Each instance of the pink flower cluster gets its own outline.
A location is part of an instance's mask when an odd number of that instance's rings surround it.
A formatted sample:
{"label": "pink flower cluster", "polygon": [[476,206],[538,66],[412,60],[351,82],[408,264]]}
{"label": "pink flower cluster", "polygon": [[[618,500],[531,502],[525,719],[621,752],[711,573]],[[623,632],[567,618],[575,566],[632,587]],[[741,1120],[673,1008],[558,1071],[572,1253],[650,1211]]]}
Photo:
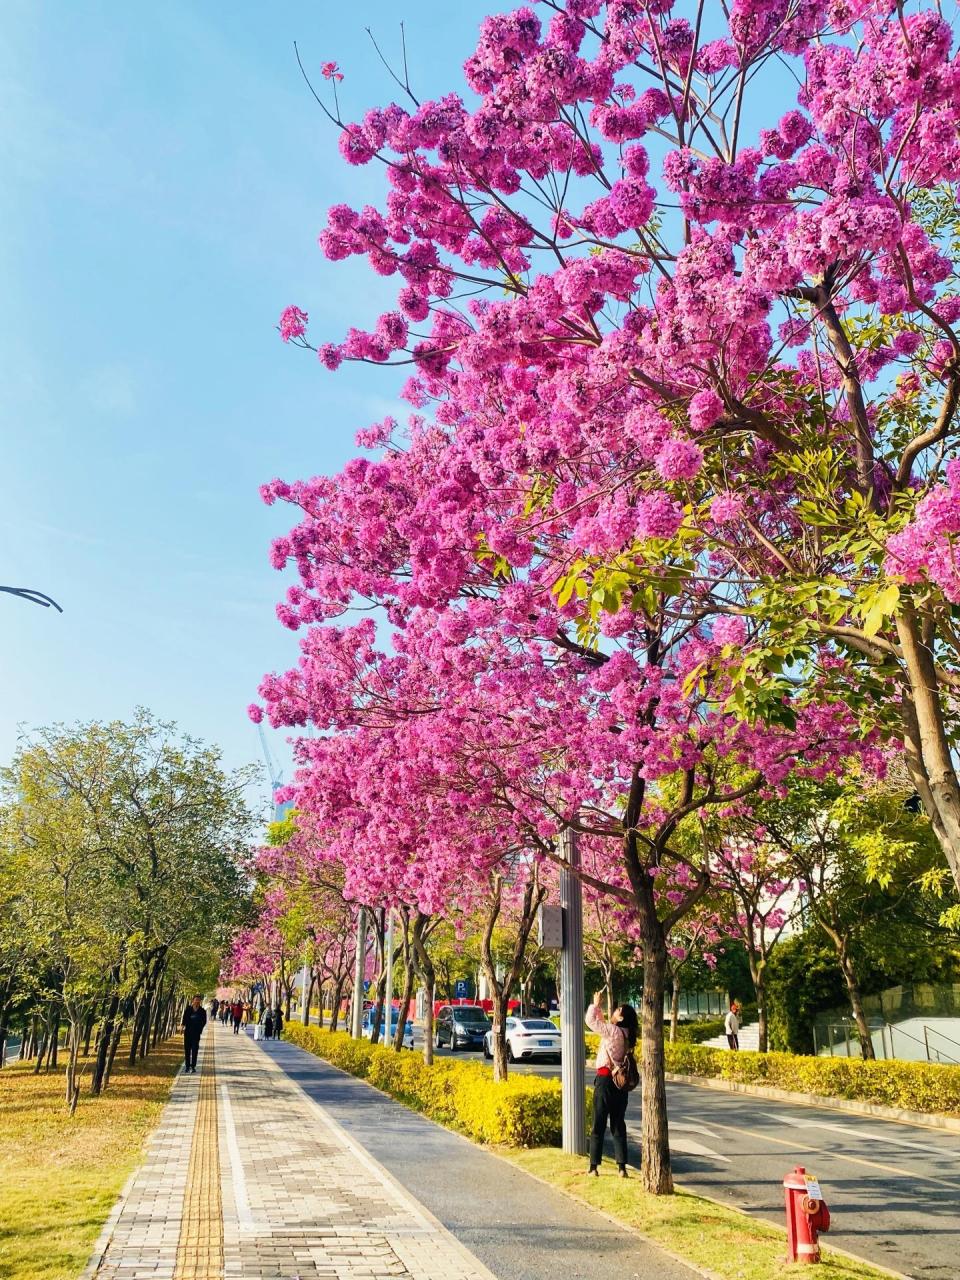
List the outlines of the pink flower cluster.
{"label": "pink flower cluster", "polygon": [[[578,814],[598,845],[602,884],[620,901],[639,901],[624,860],[632,839],[648,857],[665,918],[680,921],[697,898],[700,868],[670,835],[681,820],[672,806],[686,788],[725,821],[743,817],[736,779],[748,771],[758,795],[773,796],[795,776],[826,777],[852,755],[876,763],[856,718],[820,684],[778,695],[765,724],[732,713],[736,670],[760,642],[763,620],[740,617],[756,581],[776,581],[808,530],[798,458],[830,453],[838,507],[870,501],[875,519],[910,520],[888,540],[886,573],[960,597],[953,547],[959,529],[957,463],[928,494],[895,477],[911,406],[958,389],[954,250],[923,206],[960,175],[960,70],[949,29],[932,4],[904,17],[890,0],[733,0],[725,26],[704,42],[677,0],[572,0],[485,18],[465,72],[471,100],[454,93],[409,107],[393,102],[345,125],[339,147],[348,164],[382,163],[389,187],[379,205],[333,205],[318,243],[331,263],[362,255],[377,276],[395,279],[396,301],[375,322],[330,335],[317,354],[330,370],[347,360],[411,365],[402,393],[412,411],[402,429],[391,420],[363,431],[357,442],[379,456],[353,458],[338,476],[267,484],[264,499],[292,507],[294,526],[272,546],[271,562],[294,575],[277,615],[301,640],[298,664],[263,681],[254,717],[323,734],[300,742],[291,796],[356,898],[412,902],[432,911],[475,891],[507,855],[554,859],[558,830]],[[750,100],[773,57],[790,59],[802,88],[771,110]],[[305,340],[307,314],[291,306],[280,319],[283,339]],[[866,569],[843,557],[830,570],[853,593]],[[736,142],[716,129],[717,111],[742,122]],[[341,621],[359,603],[385,625]],[[826,645],[819,669],[834,674],[843,661]]]}

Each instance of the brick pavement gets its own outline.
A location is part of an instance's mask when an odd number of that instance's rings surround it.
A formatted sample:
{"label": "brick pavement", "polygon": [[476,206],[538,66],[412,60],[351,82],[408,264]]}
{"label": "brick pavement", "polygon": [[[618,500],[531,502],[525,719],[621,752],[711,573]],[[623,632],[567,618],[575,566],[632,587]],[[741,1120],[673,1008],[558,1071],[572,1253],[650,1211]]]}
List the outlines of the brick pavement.
{"label": "brick pavement", "polygon": [[209,1025],[203,1038],[201,1074],[178,1078],[144,1162],[120,1201],[89,1266],[87,1276],[105,1280],[270,1280],[312,1280],[375,1280],[404,1276],[414,1280],[492,1280],[491,1274],[247,1036],[236,1037],[222,1027]]}
{"label": "brick pavement", "polygon": [[211,1040],[204,1035],[201,1045],[198,1075],[194,1076],[177,1075],[159,1126],[150,1139],[144,1161],[128,1183],[97,1244],[83,1280],[96,1276],[105,1280],[173,1280],[185,1193],[188,1179],[199,1093],[197,1083],[209,1069],[206,1049]]}
{"label": "brick pavement", "polygon": [[200,1076],[187,1179],[183,1200],[173,1280],[201,1280],[222,1275],[224,1262],[223,1219],[221,1197],[219,1147],[215,1060],[215,1037],[209,1036]]}

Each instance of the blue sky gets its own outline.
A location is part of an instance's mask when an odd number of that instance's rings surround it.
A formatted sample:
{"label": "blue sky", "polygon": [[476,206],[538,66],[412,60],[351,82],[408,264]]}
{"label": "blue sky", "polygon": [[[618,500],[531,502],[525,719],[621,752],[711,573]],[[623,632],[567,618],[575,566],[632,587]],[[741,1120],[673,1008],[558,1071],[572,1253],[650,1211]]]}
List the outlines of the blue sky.
{"label": "blue sky", "polygon": [[375,199],[383,179],[371,169],[348,169],[336,154],[336,138],[302,84],[292,51],[295,38],[309,67],[336,58],[346,74],[341,99],[348,117],[395,95],[363,28],[371,26],[384,48],[398,47],[398,22],[405,19],[413,80],[422,97],[461,85],[461,67],[482,14],[510,6],[463,0],[430,0],[218,5],[178,0],[154,6],[6,0],[0,62],[0,265],[0,392],[3,409],[0,582],[45,589],[64,606],[63,616],[0,596],[0,761],[10,757],[20,725],[127,716],[138,703],[221,747],[230,765],[259,758],[259,744],[245,711],[262,673],[293,661],[296,641],[273,618],[284,581],[267,565],[269,539],[290,524],[286,512],[262,506],[256,487],[277,474],[290,478],[335,470],[352,454],[354,430],[395,410],[396,374],[354,366],[329,375],[310,354],[283,346],[273,326],[290,301],[310,310],[312,339],[332,339],[377,315],[390,290],[360,263],[326,264],[315,244],[329,203]]}

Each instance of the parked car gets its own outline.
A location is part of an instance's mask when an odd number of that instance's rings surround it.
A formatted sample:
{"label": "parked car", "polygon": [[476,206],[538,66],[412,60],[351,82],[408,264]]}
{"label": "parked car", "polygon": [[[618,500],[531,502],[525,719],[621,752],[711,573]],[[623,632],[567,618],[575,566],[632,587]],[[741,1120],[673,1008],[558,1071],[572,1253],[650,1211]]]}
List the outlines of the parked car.
{"label": "parked car", "polygon": [[453,1006],[446,1005],[439,1010],[435,1020],[434,1033],[434,1045],[439,1049],[445,1044],[449,1045],[452,1051],[463,1048],[481,1049],[483,1045],[485,1034],[491,1025],[490,1020],[480,1006],[463,1005]]}
{"label": "parked car", "polygon": [[[561,1062],[561,1036],[559,1028],[550,1020],[530,1017],[526,1018],[508,1017],[506,1023],[507,1058],[511,1062],[526,1059],[539,1058]],[[486,1033],[484,1040],[484,1056],[489,1059],[493,1057],[493,1028]]]}
{"label": "parked car", "polygon": [[[375,1006],[371,1005],[364,1012],[361,1027],[361,1034],[369,1039],[373,1029],[375,1012]],[[414,1033],[413,1020],[407,1019],[405,1025],[403,1040],[403,1046],[412,1050],[414,1046]],[[399,1011],[394,1006],[391,1010],[391,1040],[396,1033]],[[381,1037],[382,1035],[382,1023],[381,1025]]]}

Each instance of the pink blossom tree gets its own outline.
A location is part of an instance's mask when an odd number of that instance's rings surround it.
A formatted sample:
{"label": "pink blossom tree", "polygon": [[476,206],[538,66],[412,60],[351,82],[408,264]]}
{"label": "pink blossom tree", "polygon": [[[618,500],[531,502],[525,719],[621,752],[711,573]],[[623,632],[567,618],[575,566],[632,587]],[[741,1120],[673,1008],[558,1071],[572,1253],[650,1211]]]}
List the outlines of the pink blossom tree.
{"label": "pink blossom tree", "polygon": [[781,847],[772,841],[763,825],[755,821],[735,826],[726,833],[718,857],[715,885],[728,897],[727,910],[721,912],[725,934],[742,942],[746,951],[758,1005],[758,1046],[761,1053],[768,1049],[768,1017],[766,970],[773,950],[798,912],[804,882],[798,880],[796,867]]}
{"label": "pink blossom tree", "polygon": [[[274,724],[315,724],[334,734],[303,748],[297,802],[334,816],[366,807],[390,843],[341,841],[348,884],[412,874],[418,902],[441,901],[454,871],[490,870],[503,850],[527,846],[555,861],[557,834],[567,823],[618,848],[623,877],[582,876],[634,913],[644,954],[643,1155],[645,1185],[669,1191],[661,1016],[670,934],[706,894],[714,870],[707,850],[693,856],[681,832],[757,793],[772,794],[792,775],[822,776],[878,733],[902,741],[913,780],[960,882],[960,787],[950,750],[956,687],[951,603],[954,472],[946,469],[960,380],[949,210],[938,195],[960,167],[952,32],[933,5],[909,15],[892,0],[734,0],[722,20],[701,0],[553,0],[538,7],[485,20],[465,76],[475,98],[392,104],[347,124],[332,99],[345,160],[382,165],[389,188],[381,208],[334,206],[319,242],[331,261],[362,254],[377,274],[400,277],[396,310],[317,347],[328,369],[346,360],[413,365],[404,393],[414,410],[405,437],[390,419],[357,436],[378,457],[354,459],[339,477],[267,485],[264,497],[300,508],[299,523],[273,546],[274,564],[298,570],[278,617],[305,632],[298,668],[265,681],[260,692]],[[332,625],[357,600],[379,608],[394,630],[392,653],[377,651],[374,624]],[[308,348],[308,315],[292,306],[280,320],[282,338]],[[783,90],[785,59],[801,87],[780,115],[756,119]],[[346,796],[341,776],[348,767],[364,776]]]}
{"label": "pink blossom tree", "polygon": [[[383,165],[390,189],[382,208],[334,206],[319,242],[330,260],[364,254],[377,274],[401,277],[396,306],[372,327],[319,343],[320,357],[332,369],[344,360],[415,364],[405,395],[419,411],[432,407],[435,425],[418,427],[438,449],[452,440],[454,453],[421,517],[406,596],[448,590],[481,551],[553,589],[590,638],[600,615],[666,598],[678,619],[739,614],[748,626],[722,659],[733,679],[726,699],[741,714],[777,718],[791,682],[827,670],[861,716],[903,742],[913,779],[960,884],[960,788],[950,746],[955,727],[956,474],[949,471],[960,382],[952,185],[960,168],[953,31],[934,3],[909,14],[894,0],[734,0],[722,19],[700,0],[551,0],[483,21],[477,51],[464,66],[472,103],[454,93],[424,104],[412,96],[348,123],[331,107],[347,163]],[[341,594],[382,530],[387,543],[407,526],[390,521],[418,503],[411,489],[361,516],[349,557],[327,572]],[[280,322],[284,338],[306,345],[307,315],[289,307]],[[562,534],[564,555],[538,561],[540,539]],[[792,102],[772,68],[787,61],[799,87]],[[391,423],[364,433],[365,442],[386,443]],[[840,669],[823,663],[836,650],[850,660]],[[387,473],[373,465],[372,484],[387,485]]]}

